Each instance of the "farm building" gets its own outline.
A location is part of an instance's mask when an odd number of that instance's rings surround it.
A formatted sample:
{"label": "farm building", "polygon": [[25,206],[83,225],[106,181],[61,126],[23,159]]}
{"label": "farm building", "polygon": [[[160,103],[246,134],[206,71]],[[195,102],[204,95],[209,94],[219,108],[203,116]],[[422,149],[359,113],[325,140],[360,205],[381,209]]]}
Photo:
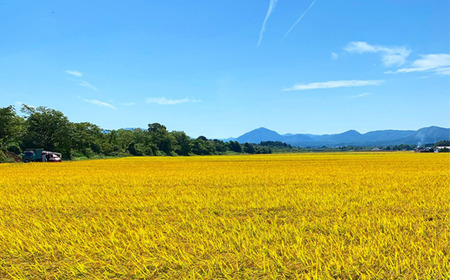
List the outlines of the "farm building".
{"label": "farm building", "polygon": [[434,152],[436,153],[443,152],[450,152],[450,146],[438,146],[434,148]]}

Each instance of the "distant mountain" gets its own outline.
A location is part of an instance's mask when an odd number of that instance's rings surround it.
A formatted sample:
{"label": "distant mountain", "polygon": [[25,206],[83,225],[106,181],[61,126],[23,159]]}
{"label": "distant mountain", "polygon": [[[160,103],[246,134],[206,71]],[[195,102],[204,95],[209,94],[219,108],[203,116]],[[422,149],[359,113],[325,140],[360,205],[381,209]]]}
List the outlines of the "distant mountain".
{"label": "distant mountain", "polygon": [[262,141],[280,141],[284,138],[281,135],[274,131],[262,127],[257,129],[256,129],[246,133],[235,139],[237,141],[241,143],[246,143],[244,142],[253,143],[259,143]]}
{"label": "distant mountain", "polygon": [[[450,133],[450,129],[433,126],[432,127],[424,128],[420,129],[414,133],[413,137],[418,141],[424,143],[433,143],[441,140],[450,140],[450,136],[449,138]],[[446,136],[446,138],[445,139],[441,139],[441,138]]]}
{"label": "distant mountain", "polygon": [[418,145],[433,143],[442,140],[450,140],[450,129],[433,126],[425,128],[422,128],[416,131],[412,130],[387,130],[373,131],[362,134],[355,130],[351,130],[338,134],[315,135],[309,134],[292,134],[290,133],[282,135],[274,131],[262,127],[249,132],[242,135],[237,138],[231,138],[227,140],[236,140],[241,143],[249,142],[258,144],[262,141],[281,141],[296,146],[306,147],[307,146],[334,146],[355,145],[362,146],[395,145],[403,144]]}

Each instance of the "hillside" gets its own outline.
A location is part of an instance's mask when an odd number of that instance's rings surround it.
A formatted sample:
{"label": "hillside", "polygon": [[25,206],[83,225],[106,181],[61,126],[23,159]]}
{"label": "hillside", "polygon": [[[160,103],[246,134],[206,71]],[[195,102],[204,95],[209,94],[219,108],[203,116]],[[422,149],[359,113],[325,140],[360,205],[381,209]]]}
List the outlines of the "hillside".
{"label": "hillside", "polygon": [[433,126],[422,128],[416,131],[412,130],[385,130],[373,131],[362,134],[355,130],[351,130],[338,134],[313,135],[311,134],[286,134],[282,135],[272,130],[263,127],[253,130],[233,139],[241,143],[249,142],[250,143],[259,143],[262,141],[279,141],[296,146],[304,147],[309,146],[337,146],[350,145],[365,146],[388,145],[397,145],[401,144],[416,145],[422,145],[428,143],[434,143],[441,140],[450,140],[450,129]]}

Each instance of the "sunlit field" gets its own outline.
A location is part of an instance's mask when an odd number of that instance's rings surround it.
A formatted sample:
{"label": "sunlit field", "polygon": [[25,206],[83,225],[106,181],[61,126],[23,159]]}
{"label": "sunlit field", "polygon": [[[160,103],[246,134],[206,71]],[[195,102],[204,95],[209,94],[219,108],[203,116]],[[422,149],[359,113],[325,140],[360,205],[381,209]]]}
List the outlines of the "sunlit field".
{"label": "sunlit field", "polygon": [[355,279],[450,279],[450,154],[382,153],[343,153],[339,154],[314,154],[192,157],[142,157],[57,163],[0,164],[0,278],[36,279],[49,278],[111,278],[122,279],[135,278],[264,279],[323,279],[332,278]]}

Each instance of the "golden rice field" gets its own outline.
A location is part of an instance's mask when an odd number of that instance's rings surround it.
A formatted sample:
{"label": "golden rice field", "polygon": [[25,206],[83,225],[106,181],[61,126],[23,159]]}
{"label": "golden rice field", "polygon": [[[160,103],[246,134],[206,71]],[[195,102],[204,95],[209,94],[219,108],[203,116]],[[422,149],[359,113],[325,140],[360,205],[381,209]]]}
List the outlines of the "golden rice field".
{"label": "golden rice field", "polygon": [[450,279],[450,154],[381,153],[338,153],[278,155],[184,157],[143,157],[56,163],[0,164],[0,278],[9,279],[181,279],[331,279]]}

